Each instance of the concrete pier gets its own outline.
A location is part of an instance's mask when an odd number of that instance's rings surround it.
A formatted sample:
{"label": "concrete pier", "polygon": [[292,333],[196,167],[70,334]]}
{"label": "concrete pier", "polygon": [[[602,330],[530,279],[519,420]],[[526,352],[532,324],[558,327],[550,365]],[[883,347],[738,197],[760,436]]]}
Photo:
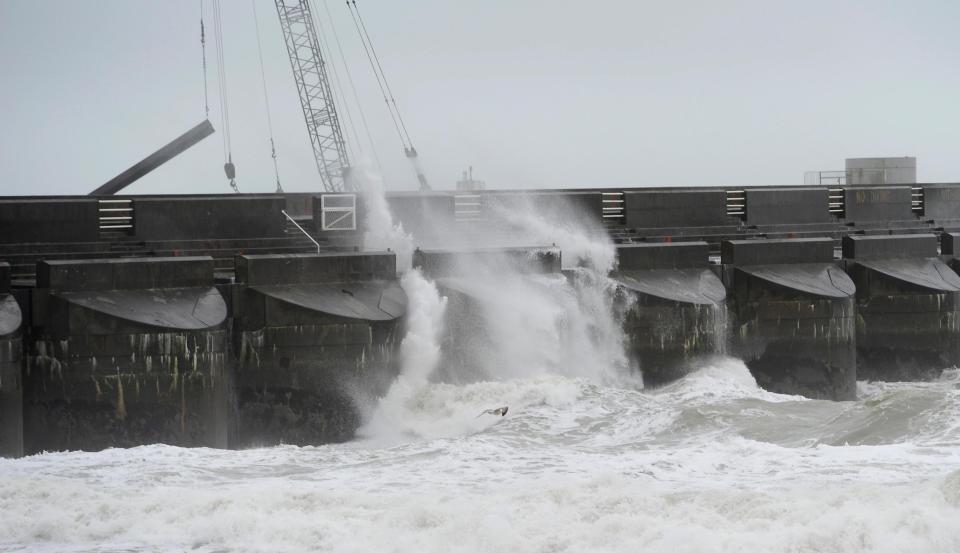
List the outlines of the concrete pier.
{"label": "concrete pier", "polygon": [[647,386],[656,386],[679,378],[700,362],[703,357],[724,352],[726,348],[727,326],[726,291],[721,280],[709,267],[709,245],[705,242],[679,242],[624,245],[617,248],[619,262],[617,271],[611,276],[620,286],[623,293],[629,295],[629,309],[625,317],[625,329],[628,336],[630,353],[643,371],[644,381]]}
{"label": "concrete pier", "polygon": [[16,457],[22,455],[22,386],[21,382],[22,364],[22,329],[23,317],[18,303],[10,291],[10,266],[6,263],[0,263],[0,457]]}
{"label": "concrete pier", "polygon": [[960,362],[960,277],[938,257],[938,237],[932,234],[848,236],[843,239],[843,254],[847,269],[857,287],[858,320],[857,329],[857,346],[859,379],[904,380],[928,379],[938,376],[943,369]]}
{"label": "concrete pier", "polygon": [[359,425],[362,409],[373,406],[376,397],[384,393],[399,369],[398,347],[403,334],[401,320],[406,310],[406,297],[396,278],[396,256],[392,253],[343,253],[322,254],[246,255],[237,257],[237,288],[234,301],[239,362],[237,379],[238,391],[239,431],[237,447],[283,443],[316,444],[350,439]]}
{"label": "concrete pier", "polygon": [[213,282],[213,259],[208,257],[183,258],[96,259],[40,262],[33,299],[34,333],[24,379],[24,446],[27,454],[48,450],[88,449],[156,443],[190,446],[227,447],[228,435],[229,383],[226,321],[228,308]]}
{"label": "concrete pier", "polygon": [[816,398],[842,400],[855,398],[856,389],[855,326],[854,284],[833,260],[833,241],[827,238],[730,241],[722,243],[722,262],[724,266],[724,279],[730,291],[734,314],[733,353],[744,360],[760,386],[772,391]]}
{"label": "concrete pier", "polygon": [[[393,254],[357,254],[369,220],[357,194],[275,194],[0,197],[0,373],[0,455],[53,449],[91,449],[156,442],[223,447],[284,442],[313,444],[350,438],[363,408],[396,376],[406,301],[397,284]],[[598,188],[555,190],[476,190],[387,193],[386,202],[420,248],[415,261],[449,299],[441,363],[459,371],[438,376],[455,380],[513,377],[522,366],[565,367],[595,363],[596,359],[570,360],[547,343],[609,336],[592,321],[601,283],[583,269],[561,270],[559,248],[512,248],[538,222],[538,243],[551,244],[550,224],[561,234],[576,228],[585,240],[608,240],[621,248],[620,291],[636,300],[627,318],[628,348],[654,385],[677,377],[699,357],[724,350],[745,360],[762,387],[834,400],[852,397],[855,378],[925,379],[960,361],[957,307],[960,223],[960,183],[898,183],[861,185]],[[723,305],[729,306],[729,339],[723,340]],[[452,244],[471,244],[472,251],[451,251]],[[591,309],[571,315],[583,300]]]}

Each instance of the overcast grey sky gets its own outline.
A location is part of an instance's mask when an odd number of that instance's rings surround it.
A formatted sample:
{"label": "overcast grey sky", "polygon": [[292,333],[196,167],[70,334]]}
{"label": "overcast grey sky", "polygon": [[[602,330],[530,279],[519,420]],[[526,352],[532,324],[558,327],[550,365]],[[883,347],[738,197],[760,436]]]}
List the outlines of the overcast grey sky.
{"label": "overcast grey sky", "polygon": [[[473,164],[477,176],[496,188],[685,185],[800,185],[805,170],[842,168],[844,157],[917,155],[919,181],[960,181],[960,1],[723,1],[697,2],[489,0],[481,1],[357,0],[428,175],[436,188],[452,188],[462,170]],[[0,0],[0,194],[85,194],[204,118],[199,29],[199,0],[132,0],[66,1]],[[234,156],[241,191],[268,192],[274,188],[250,0],[223,0],[223,25]],[[320,189],[273,2],[256,0],[282,181],[291,192]],[[369,122],[389,190],[416,187],[343,1],[327,0]],[[226,192],[214,52],[208,42],[211,118],[218,132],[128,189],[131,193],[178,192]],[[323,0],[312,0],[330,34]]]}

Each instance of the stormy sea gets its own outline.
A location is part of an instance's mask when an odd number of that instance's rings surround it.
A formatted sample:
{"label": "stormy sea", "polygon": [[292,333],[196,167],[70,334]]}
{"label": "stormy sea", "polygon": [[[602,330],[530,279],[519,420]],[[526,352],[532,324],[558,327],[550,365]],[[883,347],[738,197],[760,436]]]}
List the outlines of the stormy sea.
{"label": "stormy sea", "polygon": [[[319,447],[284,446],[238,451],[178,448],[160,445],[86,453],[49,453],[18,460],[0,460],[0,549],[7,551],[91,552],[353,551],[628,551],[953,552],[960,548],[960,372],[949,369],[939,381],[926,383],[859,384],[856,402],[828,402],[774,394],[759,389],[743,364],[733,359],[719,359],[670,386],[650,392],[595,384],[588,379],[548,375],[461,385],[431,384],[411,398],[394,435]],[[477,414],[500,403],[511,406],[505,417]]]}
{"label": "stormy sea", "polygon": [[483,300],[467,330],[483,328],[484,347],[474,347],[469,372],[444,352],[444,335],[456,315],[439,285],[410,270],[401,281],[409,301],[399,376],[386,394],[364,408],[364,423],[352,442],[308,447],[287,445],[243,450],[188,449],[159,445],[91,452],[50,452],[16,460],[0,458],[0,550],[42,552],[490,552],[960,552],[960,370],[948,367],[936,381],[895,383],[858,382],[856,401],[833,402],[772,393],[761,389],[743,362],[718,351],[677,381],[653,390],[642,385],[643,368],[630,366],[608,274],[614,257],[611,245],[529,217],[527,244],[556,240],[570,269],[565,275],[509,275],[500,266],[477,281],[448,284]]}

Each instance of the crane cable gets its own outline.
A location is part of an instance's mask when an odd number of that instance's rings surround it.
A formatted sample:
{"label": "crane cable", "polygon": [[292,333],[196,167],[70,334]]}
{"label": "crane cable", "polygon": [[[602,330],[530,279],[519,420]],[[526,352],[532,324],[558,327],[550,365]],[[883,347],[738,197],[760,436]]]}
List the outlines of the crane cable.
{"label": "crane cable", "polygon": [[367,42],[364,38],[364,34],[360,27],[358,20],[359,12],[354,13],[355,5],[351,6],[350,0],[345,0],[351,14],[354,24],[363,45],[367,57],[375,76],[394,125],[404,149],[408,150],[408,143],[405,139],[390,103],[385,86],[381,79],[381,75],[378,71],[379,61],[374,62],[374,58],[375,52],[371,55],[372,45],[368,46]]}
{"label": "crane cable", "polygon": [[218,68],[218,84],[221,108],[221,120],[224,131],[223,138],[224,155],[225,159],[224,170],[230,185],[234,192],[240,193],[236,181],[236,169],[232,159],[232,146],[228,102],[228,89],[226,81],[226,70],[224,62],[224,53],[222,27],[221,6],[219,0],[212,0],[214,15],[214,37],[217,50]]}
{"label": "crane cable", "polygon": [[[394,96],[389,86],[387,79],[368,33],[365,23],[361,16],[355,0],[346,0],[355,24],[371,64],[373,67],[375,59],[376,67],[373,68],[375,75],[379,72],[378,82],[381,86],[381,91],[395,125],[403,146],[405,155],[411,162],[421,190],[431,190],[418,160],[418,154],[413,144],[401,115]],[[389,94],[389,101],[386,100]]]}
{"label": "crane cable", "polygon": [[[343,51],[341,42],[336,31],[336,27],[333,23],[333,18],[328,6],[327,0],[323,0],[324,9],[331,27],[331,31],[333,35],[340,55],[340,59],[345,71],[351,91],[355,100],[357,109],[368,140],[373,157],[379,171],[382,173],[382,167],[362,106],[345,56]],[[360,148],[360,142],[358,137],[357,142]],[[344,96],[344,103],[346,106],[346,99]],[[356,130],[354,130],[354,135],[357,135]]]}
{"label": "crane cable", "polygon": [[203,81],[204,97],[205,118],[209,120],[209,113],[208,84],[207,73],[206,50],[206,46],[204,20],[203,16],[204,12],[203,8],[204,0],[200,0],[200,38],[202,54]]}
{"label": "crane cable", "polygon": [[271,151],[271,156],[275,173],[276,187],[276,193],[283,193],[283,189],[279,177],[277,158],[272,122],[269,99],[266,82],[259,27],[256,6],[256,0],[251,0],[257,41],[260,69],[265,105]]}
{"label": "crane cable", "polygon": [[382,77],[384,85],[389,96],[395,112],[399,121],[407,142],[412,150],[413,145],[406,127],[396,103],[395,99],[387,81],[386,76],[381,66],[379,58],[376,53],[372,42],[368,34],[367,29],[356,4],[356,0],[352,0],[352,6],[363,29],[363,33],[370,47],[374,59]]}

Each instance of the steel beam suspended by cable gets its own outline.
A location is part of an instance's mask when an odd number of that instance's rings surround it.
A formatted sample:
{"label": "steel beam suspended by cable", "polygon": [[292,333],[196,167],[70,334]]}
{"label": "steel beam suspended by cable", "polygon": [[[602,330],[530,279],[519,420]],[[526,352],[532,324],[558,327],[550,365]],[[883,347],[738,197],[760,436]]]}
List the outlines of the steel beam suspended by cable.
{"label": "steel beam suspended by cable", "polygon": [[93,196],[115,194],[124,188],[196,144],[204,138],[214,133],[214,129],[209,120],[205,120],[107,182],[89,194]]}
{"label": "steel beam suspended by cable", "polygon": [[309,2],[305,0],[275,0],[276,5],[309,136],[324,189],[330,193],[354,189],[348,177],[350,164],[316,31]]}

